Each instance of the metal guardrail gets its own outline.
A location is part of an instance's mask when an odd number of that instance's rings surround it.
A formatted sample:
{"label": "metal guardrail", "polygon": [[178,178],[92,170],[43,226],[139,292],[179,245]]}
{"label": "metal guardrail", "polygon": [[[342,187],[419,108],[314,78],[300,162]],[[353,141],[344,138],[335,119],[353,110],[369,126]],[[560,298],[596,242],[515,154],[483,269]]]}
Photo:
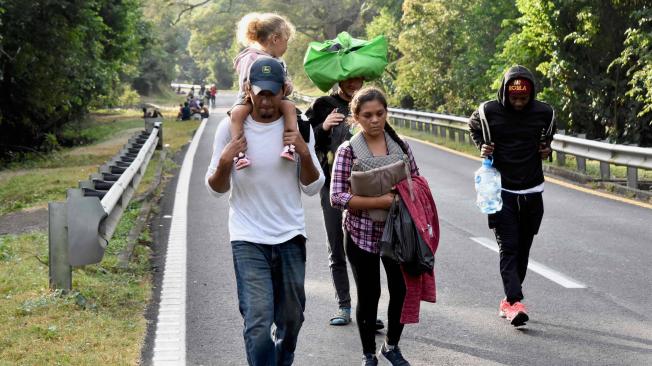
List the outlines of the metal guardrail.
{"label": "metal guardrail", "polygon": [[81,266],[100,262],[124,211],[128,205],[141,180],[155,149],[162,149],[162,119],[145,118],[145,130],[134,135],[117,155],[98,168],[98,172],[90,175],[89,180],[79,182],[79,189],[68,189],[66,202],[52,202],[48,203],[49,225],[49,271],[50,287],[69,291],[72,287],[72,266]]}
{"label": "metal guardrail", "polygon": [[[618,165],[627,167],[627,187],[638,189],[638,169],[652,170],[652,148],[646,148],[606,143],[568,136],[561,134],[555,134],[552,144],[552,149],[556,152],[558,165],[564,166],[566,155],[572,155],[576,157],[578,171],[586,173],[586,159],[600,162],[600,173],[603,180],[611,180],[610,164]],[[472,144],[468,129],[468,118],[434,113],[393,108],[389,108],[389,118],[395,125],[428,133],[464,143]],[[315,98],[294,93],[294,99],[310,104]]]}

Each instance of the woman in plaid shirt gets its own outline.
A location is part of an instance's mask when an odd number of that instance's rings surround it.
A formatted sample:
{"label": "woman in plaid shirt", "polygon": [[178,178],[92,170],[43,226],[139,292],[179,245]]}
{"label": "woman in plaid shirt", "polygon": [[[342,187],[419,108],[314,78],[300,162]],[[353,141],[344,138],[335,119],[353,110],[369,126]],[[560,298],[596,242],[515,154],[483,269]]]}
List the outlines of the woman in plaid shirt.
{"label": "woman in plaid shirt", "polygon": [[[384,222],[375,222],[370,218],[367,209],[389,209],[394,199],[395,194],[391,192],[378,197],[368,197],[351,194],[349,180],[353,163],[356,157],[348,141],[339,146],[334,160],[330,193],[332,206],[345,211],[343,225],[346,235],[346,251],[351,267],[357,290],[358,303],[356,309],[356,317],[364,354],[362,365],[377,365],[375,338],[375,324],[380,293],[380,261],[382,260],[387,277],[390,300],[388,310],[388,328],[385,341],[379,353],[394,365],[410,365],[401,354],[398,344],[403,328],[400,319],[406,289],[399,263],[386,258],[381,258],[379,254],[379,243],[384,227]],[[419,175],[413,155],[407,143],[400,138],[387,122],[387,103],[384,95],[378,88],[370,87],[358,91],[351,102],[351,110],[354,121],[358,123],[369,149],[374,156],[388,155],[387,136],[397,143],[409,158],[412,176]]]}

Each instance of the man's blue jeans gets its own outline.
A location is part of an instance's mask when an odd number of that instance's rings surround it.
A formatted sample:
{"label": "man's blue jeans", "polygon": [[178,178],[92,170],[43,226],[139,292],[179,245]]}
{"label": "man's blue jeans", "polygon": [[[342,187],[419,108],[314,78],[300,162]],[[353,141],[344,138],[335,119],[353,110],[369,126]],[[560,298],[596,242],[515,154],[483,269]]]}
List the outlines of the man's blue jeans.
{"label": "man's blue jeans", "polygon": [[[269,245],[240,241],[231,241],[236,277],[240,311],[244,319],[244,328],[243,332],[248,363],[253,366],[291,365],[293,361],[298,335],[304,319],[305,299],[304,285],[306,253],[304,236],[298,236],[281,244]],[[273,335],[271,331],[272,323],[276,327]]]}

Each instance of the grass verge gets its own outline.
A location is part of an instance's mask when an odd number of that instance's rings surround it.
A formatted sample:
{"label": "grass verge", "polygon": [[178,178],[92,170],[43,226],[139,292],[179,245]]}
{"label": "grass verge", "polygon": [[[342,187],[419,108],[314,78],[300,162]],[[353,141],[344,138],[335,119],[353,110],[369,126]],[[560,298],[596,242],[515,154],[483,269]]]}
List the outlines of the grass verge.
{"label": "grass verge", "polygon": [[[131,205],[125,212],[101,263],[73,269],[73,292],[65,295],[48,289],[48,241],[46,232],[37,232],[18,236],[8,235],[0,237],[0,322],[0,364],[33,365],[90,365],[94,364],[117,365],[137,364],[146,326],[143,314],[149,300],[151,291],[149,265],[150,249],[144,245],[137,246],[128,268],[122,269],[117,266],[117,255],[126,244],[126,237],[138,213],[139,205]],[[141,241],[149,242],[149,232],[141,234]]]}
{"label": "grass verge", "polygon": [[[139,114],[120,113],[116,115],[100,112],[95,117],[95,121],[87,128],[86,137],[91,135],[97,138],[95,143],[58,151],[51,153],[48,157],[37,158],[17,164],[8,169],[0,171],[0,215],[34,207],[44,207],[50,201],[59,201],[65,199],[66,190],[77,186],[77,182],[88,178],[90,174],[97,171],[97,167],[116,154],[131,136],[143,127],[143,122]],[[169,150],[173,153],[180,149],[188,140],[199,124],[198,120],[179,122],[169,118],[164,121],[163,134],[164,142]]]}
{"label": "grass verge", "polygon": [[[73,269],[73,293],[66,294],[48,289],[48,237],[45,231],[19,235],[0,235],[0,343],[0,365],[138,365],[147,325],[143,315],[151,295],[150,249],[148,245],[137,245],[127,268],[118,266],[118,255],[127,244],[127,237],[139,212],[140,204],[132,202],[124,214],[101,263]],[[82,180],[97,169],[97,165],[116,153],[132,133],[120,134],[131,129],[117,130],[111,137],[94,144],[61,151],[61,159],[56,163],[47,159],[0,172],[0,214],[25,207],[43,206],[49,201],[64,200],[66,188],[75,187],[77,180]],[[200,121],[177,122],[168,119],[164,123],[164,141],[167,151],[164,169],[167,177],[176,165],[170,158],[191,138]],[[138,188],[139,193],[145,191],[153,179],[160,154],[156,151]],[[139,238],[140,244],[149,244],[152,238],[146,228]],[[110,114],[100,114],[100,118],[111,120]],[[142,128],[142,120],[138,119],[138,129]],[[13,207],[6,202],[10,199],[14,200]]]}

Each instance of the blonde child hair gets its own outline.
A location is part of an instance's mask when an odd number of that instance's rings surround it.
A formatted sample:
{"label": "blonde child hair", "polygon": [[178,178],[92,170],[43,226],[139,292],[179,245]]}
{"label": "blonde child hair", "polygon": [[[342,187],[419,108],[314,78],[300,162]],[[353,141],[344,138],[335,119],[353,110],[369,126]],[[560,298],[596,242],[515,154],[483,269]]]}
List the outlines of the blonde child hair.
{"label": "blonde child hair", "polygon": [[246,47],[256,44],[262,45],[273,35],[281,35],[291,39],[295,32],[294,26],[283,16],[273,13],[260,13],[254,12],[246,15],[238,22],[237,35],[238,42],[242,45]]}

